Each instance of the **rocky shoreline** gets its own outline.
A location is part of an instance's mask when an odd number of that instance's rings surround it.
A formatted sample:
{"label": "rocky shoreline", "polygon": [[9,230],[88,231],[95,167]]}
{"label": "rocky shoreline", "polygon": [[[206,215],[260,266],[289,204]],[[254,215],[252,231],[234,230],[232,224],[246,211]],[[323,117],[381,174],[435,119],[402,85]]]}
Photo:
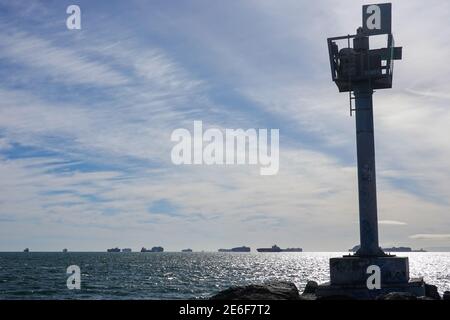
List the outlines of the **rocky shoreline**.
{"label": "rocky shoreline", "polygon": [[[346,296],[321,296],[316,293],[319,286],[317,282],[313,281],[309,281],[301,294],[295,284],[291,282],[278,281],[261,284],[255,284],[244,286],[234,286],[220,292],[209,298],[212,300],[353,300],[353,298]],[[436,286],[425,283],[425,296],[416,296],[410,293],[404,292],[391,292],[387,294],[377,296],[375,300],[450,300],[450,291],[445,291],[441,298]]]}

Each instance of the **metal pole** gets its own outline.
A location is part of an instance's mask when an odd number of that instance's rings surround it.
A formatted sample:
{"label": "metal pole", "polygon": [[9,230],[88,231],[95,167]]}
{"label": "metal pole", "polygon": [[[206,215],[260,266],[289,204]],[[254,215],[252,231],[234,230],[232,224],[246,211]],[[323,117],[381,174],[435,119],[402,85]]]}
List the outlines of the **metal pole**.
{"label": "metal pole", "polygon": [[356,128],[357,150],[358,174],[359,204],[360,234],[360,242],[361,246],[355,255],[364,256],[376,256],[385,255],[379,246],[378,233],[377,208],[376,183],[375,160],[373,113],[373,109],[372,100],[373,90],[369,82],[362,82],[355,85],[354,88],[356,115]]}

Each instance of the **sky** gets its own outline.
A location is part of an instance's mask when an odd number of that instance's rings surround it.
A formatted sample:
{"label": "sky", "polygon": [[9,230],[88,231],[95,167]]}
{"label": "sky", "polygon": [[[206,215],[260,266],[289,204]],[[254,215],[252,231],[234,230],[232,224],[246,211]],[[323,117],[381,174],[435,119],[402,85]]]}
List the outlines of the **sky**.
{"label": "sky", "polygon": [[[103,251],[114,246],[138,249],[160,245],[171,252],[187,248],[209,251],[243,245],[255,248],[277,244],[282,247],[302,247],[307,251],[344,251],[359,243],[355,130],[355,119],[349,116],[348,95],[339,93],[330,76],[326,38],[354,33],[361,24],[361,1],[246,0],[242,1],[0,1],[0,251],[35,250]],[[404,245],[416,248],[450,247],[450,63],[449,1],[398,0],[393,2],[393,31],[397,45],[403,47],[403,60],[395,63],[393,90],[378,90],[374,95],[374,109],[380,242],[382,246]],[[171,132],[178,128],[193,129],[193,120],[201,120],[207,128],[274,128],[280,130],[280,167],[277,175],[261,176],[257,165],[222,166],[190,165],[175,166],[171,161]],[[66,9],[71,3],[81,7],[81,30],[68,30]]]}

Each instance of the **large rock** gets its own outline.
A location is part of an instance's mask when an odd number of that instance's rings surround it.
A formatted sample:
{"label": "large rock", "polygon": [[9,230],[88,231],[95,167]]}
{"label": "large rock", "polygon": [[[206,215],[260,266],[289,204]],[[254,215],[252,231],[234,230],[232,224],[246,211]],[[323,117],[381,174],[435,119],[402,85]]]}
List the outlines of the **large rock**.
{"label": "large rock", "polygon": [[377,300],[417,300],[417,298],[414,294],[406,292],[393,292],[377,297]]}
{"label": "large rock", "polygon": [[[361,291],[365,288],[350,288],[346,291],[341,290],[331,291],[326,295],[322,295],[320,289],[322,288],[314,281],[308,281],[302,294],[300,295],[297,288],[294,283],[281,281],[270,282],[262,284],[254,284],[246,286],[239,286],[231,287],[218,293],[210,298],[213,300],[341,300],[364,299],[391,300],[431,300],[440,299],[436,286],[426,284],[426,291],[424,282],[420,278],[420,281],[412,281],[409,286],[421,284],[423,290],[422,293],[415,292],[418,290],[399,291],[406,288],[396,288],[401,290],[385,293],[380,292],[370,297],[369,296],[362,298],[357,295],[347,295],[346,292],[354,293],[354,291]],[[450,290],[444,293],[443,299],[450,300]],[[369,291],[366,287],[364,291]]]}
{"label": "large rock", "polygon": [[445,291],[443,295],[443,300],[450,300],[450,291]]}
{"label": "large rock", "polygon": [[431,301],[435,300],[435,299],[425,296],[421,296],[417,297],[417,300],[431,300]]}
{"label": "large rock", "polygon": [[300,296],[297,287],[292,282],[271,282],[259,285],[254,285],[231,287],[218,293],[210,298],[213,300],[300,300]]}
{"label": "large rock", "polygon": [[436,286],[435,285],[425,284],[425,296],[431,298],[435,300],[440,300],[441,298],[438,292],[438,290]]}
{"label": "large rock", "polygon": [[317,289],[318,287],[318,283],[314,281],[308,281],[302,294],[303,295],[312,295],[316,294]]}
{"label": "large rock", "polygon": [[354,297],[346,295],[331,295],[327,296],[317,296],[316,300],[320,301],[333,300],[356,300]]}

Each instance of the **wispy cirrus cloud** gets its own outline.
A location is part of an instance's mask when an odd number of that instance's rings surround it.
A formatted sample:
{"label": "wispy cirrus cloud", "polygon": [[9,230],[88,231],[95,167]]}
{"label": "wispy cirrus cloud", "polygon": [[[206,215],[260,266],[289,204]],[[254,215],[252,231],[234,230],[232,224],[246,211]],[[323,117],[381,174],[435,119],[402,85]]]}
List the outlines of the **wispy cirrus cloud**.
{"label": "wispy cirrus cloud", "polygon": [[450,238],[450,234],[416,234],[410,236],[411,239],[430,240],[449,240]]}
{"label": "wispy cirrus cloud", "polygon": [[407,225],[407,223],[406,222],[391,220],[379,220],[379,224],[384,225]]}
{"label": "wispy cirrus cloud", "polygon": [[31,35],[23,31],[19,31],[0,25],[5,32],[2,32],[0,36],[0,58],[9,60],[15,64],[24,65],[48,77],[54,82],[61,82],[69,84],[88,84],[98,86],[115,86],[127,84],[128,79],[117,71],[109,67],[105,63],[100,63],[83,55],[79,55],[73,50],[55,45],[51,41]]}

